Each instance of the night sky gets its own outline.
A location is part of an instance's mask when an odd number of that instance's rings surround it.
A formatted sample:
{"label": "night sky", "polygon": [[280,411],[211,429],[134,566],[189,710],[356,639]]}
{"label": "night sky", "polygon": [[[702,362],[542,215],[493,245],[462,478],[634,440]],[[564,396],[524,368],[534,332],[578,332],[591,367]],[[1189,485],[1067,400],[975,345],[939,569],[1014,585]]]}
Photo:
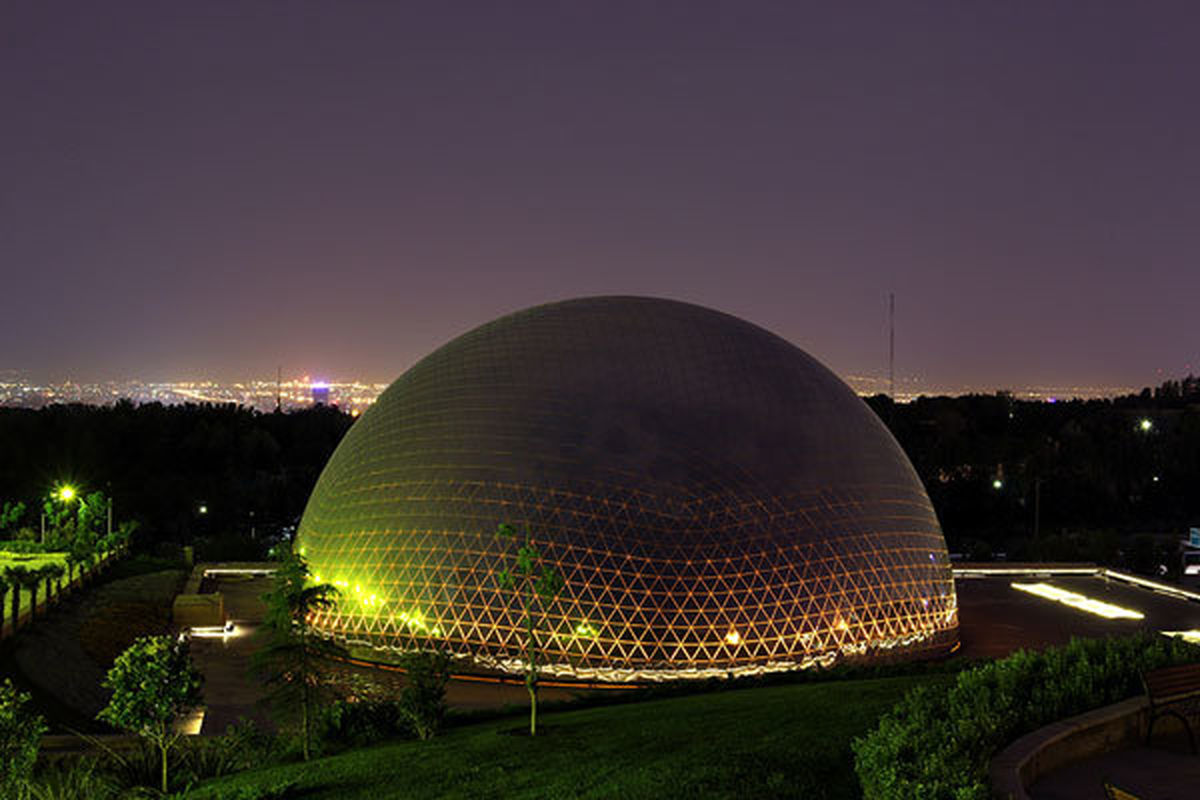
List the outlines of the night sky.
{"label": "night sky", "polygon": [[844,375],[887,374],[887,292],[897,294],[897,373],[927,383],[1006,387],[1042,383],[1140,386],[1200,370],[1200,8],[1195,2],[682,3],[558,2],[23,2],[0,0],[0,365],[45,379],[240,377],[304,374],[388,381],[437,345],[495,316],[542,302],[589,294],[658,294],[719,308],[776,331]]}

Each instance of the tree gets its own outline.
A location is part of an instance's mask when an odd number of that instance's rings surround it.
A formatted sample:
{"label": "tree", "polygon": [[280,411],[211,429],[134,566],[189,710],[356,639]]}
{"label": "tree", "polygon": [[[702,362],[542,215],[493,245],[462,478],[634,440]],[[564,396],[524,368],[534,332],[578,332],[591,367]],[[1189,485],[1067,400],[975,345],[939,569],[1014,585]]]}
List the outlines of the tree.
{"label": "tree", "polygon": [[29,696],[16,690],[9,680],[5,679],[0,685],[0,796],[7,798],[18,798],[27,796],[28,784],[36,762],[41,737],[48,729],[42,717],[28,709]]}
{"label": "tree", "polygon": [[333,584],[310,584],[309,567],[299,554],[289,553],[279,565],[274,576],[274,587],[264,598],[268,607],[262,629],[266,644],[254,655],[253,666],[270,688],[270,699],[278,709],[299,709],[303,759],[311,758],[312,735],[317,701],[329,691],[325,665],[328,658],[345,656],[346,652],[340,645],[317,634],[312,624],[315,615],[335,609],[339,592]]}
{"label": "tree", "polygon": [[145,739],[158,749],[161,756],[161,792],[166,793],[168,789],[168,753],[183,735],[175,730],[175,721],[184,712],[198,705],[201,700],[202,677],[191,662],[187,640],[168,635],[139,638],[115,660],[102,685],[113,692],[112,698],[96,717]]}
{"label": "tree", "polygon": [[48,530],[48,537],[52,540],[63,542],[69,542],[74,538],[76,531],[76,510],[71,500],[63,499],[60,493],[56,491],[46,496],[43,502],[43,512]]}
{"label": "tree", "polygon": [[15,534],[21,519],[24,515],[25,509],[24,503],[18,502],[5,501],[0,509],[0,533],[4,533]]}
{"label": "tree", "polygon": [[552,567],[542,564],[542,557],[527,530],[523,533],[507,523],[501,523],[497,530],[497,536],[520,543],[513,565],[500,572],[499,581],[501,588],[513,591],[519,603],[526,635],[525,649],[526,653],[525,683],[530,699],[530,736],[536,735],[537,711],[538,667],[540,648],[537,632],[537,624],[545,618],[545,606],[557,596],[564,584],[561,575]]}
{"label": "tree", "polygon": [[96,557],[96,538],[86,530],[80,530],[75,536],[70,543],[68,554],[69,563],[73,563],[85,567],[90,567]]}
{"label": "tree", "polygon": [[110,501],[103,492],[95,491],[80,500],[76,514],[77,530],[87,530],[95,537],[99,538],[106,529],[108,512]]}

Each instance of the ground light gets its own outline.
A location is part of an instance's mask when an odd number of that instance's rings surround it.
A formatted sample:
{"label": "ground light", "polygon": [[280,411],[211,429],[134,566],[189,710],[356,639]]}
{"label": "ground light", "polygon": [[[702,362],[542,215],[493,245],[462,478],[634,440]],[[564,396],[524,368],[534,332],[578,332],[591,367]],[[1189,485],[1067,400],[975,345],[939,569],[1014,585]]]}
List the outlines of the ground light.
{"label": "ground light", "polygon": [[1010,584],[1014,589],[1038,596],[1093,614],[1109,619],[1143,619],[1145,615],[1140,612],[1095,599],[1044,583],[1022,583],[1014,582]]}

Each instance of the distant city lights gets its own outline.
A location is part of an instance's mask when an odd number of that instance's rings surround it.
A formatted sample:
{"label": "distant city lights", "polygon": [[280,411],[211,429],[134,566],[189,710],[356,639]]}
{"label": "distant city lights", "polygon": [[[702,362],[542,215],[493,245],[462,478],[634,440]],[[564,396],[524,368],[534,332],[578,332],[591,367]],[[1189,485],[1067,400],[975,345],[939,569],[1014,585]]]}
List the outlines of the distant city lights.
{"label": "distant city lights", "polygon": [[336,406],[342,411],[356,416],[371,405],[388,384],[351,381],[312,380],[308,377],[237,382],[199,381],[149,382],[134,380],[84,384],[69,382],[58,384],[37,384],[9,375],[0,374],[0,406],[39,408],[55,404],[80,403],[88,405],[109,405],[125,400],[138,404],[157,403],[176,405],[191,403],[232,404],[268,413],[277,409],[289,411],[313,407],[317,402]]}
{"label": "distant city lights", "polygon": [[[267,412],[276,410],[276,400],[283,411],[312,407],[314,389],[329,391],[330,403],[351,414],[364,411],[389,384],[363,381],[314,380],[309,374],[278,381],[274,378],[230,382],[209,380],[187,381],[150,381],[133,379],[125,381],[40,383],[27,380],[15,371],[0,371],[0,406],[39,407],[56,403],[111,404],[126,399],[138,404],[159,402],[167,405],[189,403],[235,404]],[[1122,396],[1136,393],[1137,389],[1123,386],[1090,386],[1048,387],[1012,387],[1010,394],[1015,400],[1061,402],[1069,398],[1087,399]],[[919,378],[897,378],[895,398],[899,402],[909,402],[921,396],[954,396],[995,392],[997,388],[971,385],[932,385]],[[857,375],[841,376],[862,397],[888,392],[887,378]]]}

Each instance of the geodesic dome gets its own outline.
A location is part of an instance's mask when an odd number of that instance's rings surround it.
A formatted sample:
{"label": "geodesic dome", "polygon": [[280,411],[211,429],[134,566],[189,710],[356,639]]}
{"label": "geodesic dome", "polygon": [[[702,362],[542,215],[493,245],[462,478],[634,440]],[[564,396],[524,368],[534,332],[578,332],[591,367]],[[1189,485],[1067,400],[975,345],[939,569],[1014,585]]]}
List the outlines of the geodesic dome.
{"label": "geodesic dome", "polygon": [[392,651],[440,644],[487,667],[522,668],[523,620],[513,592],[499,587],[498,574],[513,561],[514,544],[494,534],[502,521],[526,530],[565,583],[538,626],[549,672],[601,679],[688,677],[802,667],[843,657],[883,658],[943,651],[957,640],[956,600],[945,543],[927,495],[901,449],[872,411],[837,377],[797,347],[743,320],[694,305],[652,298],[600,297],[537,306],[481,326],[435,351],[395,381],[349,431],[322,473],[303,516],[297,540],[318,579],[343,588],[339,609],[317,621],[322,631],[349,642]]}

